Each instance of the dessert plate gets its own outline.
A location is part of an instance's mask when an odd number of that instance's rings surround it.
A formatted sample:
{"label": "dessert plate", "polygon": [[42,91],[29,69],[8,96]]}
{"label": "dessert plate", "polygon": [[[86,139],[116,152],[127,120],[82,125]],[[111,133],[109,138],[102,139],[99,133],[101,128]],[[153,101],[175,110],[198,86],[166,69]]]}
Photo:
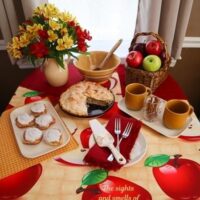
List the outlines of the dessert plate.
{"label": "dessert plate", "polygon": [[134,118],[140,120],[146,125],[151,128],[165,136],[171,138],[176,138],[183,134],[184,130],[188,127],[192,120],[192,117],[188,118],[188,120],[186,126],[182,129],[169,129],[165,127],[162,123],[162,116],[163,116],[165,100],[164,100],[160,98],[161,102],[161,110],[158,114],[157,120],[152,122],[146,121],[143,116],[143,110],[137,111],[130,110],[126,107],[124,98],[118,102],[118,106],[120,110],[124,112]]}
{"label": "dessert plate", "polygon": [[[130,159],[126,165],[125,166],[125,167],[130,166],[138,162],[142,159],[145,154],[147,149],[147,145],[144,135],[140,132],[136,141],[135,142],[135,143],[131,151],[130,155]],[[93,135],[90,137],[89,146],[92,147],[95,143],[95,141]]]}
{"label": "dessert plate", "polygon": [[[128,163],[124,166],[126,167],[130,166],[138,162],[143,158],[146,153],[147,149],[147,144],[144,135],[140,132],[132,150],[130,154],[130,159]],[[64,163],[76,165],[87,165],[83,160],[89,149],[81,149],[80,144],[79,148],[76,149],[68,153],[63,154],[58,158],[56,160]],[[91,148],[95,143],[95,141],[93,135],[91,135],[89,139],[89,147]]]}
{"label": "dessert plate", "polygon": [[33,158],[46,154],[55,150],[62,147],[68,143],[70,138],[69,132],[66,128],[63,122],[50,102],[46,100],[40,100],[42,101],[37,101],[37,103],[40,102],[44,104],[47,110],[47,113],[51,114],[54,118],[55,119],[55,123],[50,126],[50,128],[55,128],[59,129],[62,133],[62,144],[58,146],[52,146],[47,144],[42,140],[39,144],[33,145],[28,145],[23,143],[23,135],[26,128],[18,128],[16,125],[16,118],[19,114],[26,113],[31,114],[30,108],[35,102],[19,107],[13,110],[10,115],[11,123],[13,128],[13,132],[16,139],[17,144],[22,155],[27,158]]}

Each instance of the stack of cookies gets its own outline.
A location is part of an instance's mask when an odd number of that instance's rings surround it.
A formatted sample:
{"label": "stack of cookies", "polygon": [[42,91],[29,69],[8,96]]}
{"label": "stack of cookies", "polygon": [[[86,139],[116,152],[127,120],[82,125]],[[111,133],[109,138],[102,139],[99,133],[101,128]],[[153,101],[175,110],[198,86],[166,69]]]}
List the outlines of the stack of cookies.
{"label": "stack of cookies", "polygon": [[33,145],[39,144],[42,140],[47,144],[54,146],[56,146],[62,144],[62,135],[61,131],[57,128],[51,128],[51,125],[56,123],[56,121],[54,117],[50,114],[49,114],[47,109],[44,103],[40,102],[33,104],[30,108],[30,114],[28,113],[20,113],[16,118],[16,124],[18,128],[25,128],[24,134],[23,137],[23,142],[24,144]]}

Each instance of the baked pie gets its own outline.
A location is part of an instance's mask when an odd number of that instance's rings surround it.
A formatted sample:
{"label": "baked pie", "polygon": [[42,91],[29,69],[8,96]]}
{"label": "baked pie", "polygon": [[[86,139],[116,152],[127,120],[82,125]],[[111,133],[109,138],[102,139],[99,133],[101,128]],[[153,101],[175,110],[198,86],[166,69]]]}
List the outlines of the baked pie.
{"label": "baked pie", "polygon": [[113,103],[114,99],[114,95],[106,88],[97,83],[88,81],[83,81],[73,85],[69,88],[63,93],[62,94],[60,98],[60,105],[63,110],[69,113],[79,116],[88,116],[88,105],[107,106],[111,105]]}

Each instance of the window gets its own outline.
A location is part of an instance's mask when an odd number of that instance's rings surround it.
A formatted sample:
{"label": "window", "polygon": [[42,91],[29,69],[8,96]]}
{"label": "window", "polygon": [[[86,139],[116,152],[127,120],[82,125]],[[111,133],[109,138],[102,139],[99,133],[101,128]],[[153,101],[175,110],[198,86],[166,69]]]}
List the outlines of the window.
{"label": "window", "polygon": [[89,30],[93,38],[89,44],[90,46],[89,50],[110,50],[111,48],[118,39],[122,38],[123,42],[119,48],[116,52],[117,56],[124,57],[128,52],[129,46],[134,34],[135,26],[138,4],[138,0],[49,0],[49,2],[55,4],[60,10],[64,11],[64,10],[68,11],[72,14],[77,17],[78,22],[85,28]]}

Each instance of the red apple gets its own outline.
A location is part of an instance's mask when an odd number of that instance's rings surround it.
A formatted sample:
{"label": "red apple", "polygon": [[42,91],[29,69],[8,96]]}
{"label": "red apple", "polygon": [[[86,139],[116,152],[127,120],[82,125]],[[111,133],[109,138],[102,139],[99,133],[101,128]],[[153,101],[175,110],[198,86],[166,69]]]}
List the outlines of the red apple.
{"label": "red apple", "polygon": [[38,180],[42,172],[42,168],[41,164],[36,164],[38,165],[33,166],[15,174],[0,180],[0,198],[1,200],[5,199],[9,199],[9,200],[18,198],[28,192],[34,185]]}
{"label": "red apple", "polygon": [[135,68],[140,66],[142,63],[143,59],[143,55],[138,51],[131,51],[128,55],[126,59],[127,64],[131,67],[135,67]]}
{"label": "red apple", "polygon": [[159,41],[153,40],[151,40],[147,42],[146,45],[146,50],[147,54],[156,55],[160,56],[159,55],[161,54],[162,50],[162,45]]}
{"label": "red apple", "polygon": [[170,197],[177,200],[192,200],[200,198],[200,165],[197,163],[191,160],[187,159],[179,159],[180,155],[175,155],[175,158],[171,159],[165,164],[162,166],[153,168],[153,173],[156,180],[159,185],[164,192]]}
{"label": "red apple", "polygon": [[150,193],[142,187],[132,182],[128,181],[124,179],[113,176],[108,176],[106,180],[98,184],[88,186],[84,191],[83,195],[82,196],[82,200],[92,200],[109,199],[107,200],[116,199],[134,199],[147,200],[151,200],[152,198]]}

